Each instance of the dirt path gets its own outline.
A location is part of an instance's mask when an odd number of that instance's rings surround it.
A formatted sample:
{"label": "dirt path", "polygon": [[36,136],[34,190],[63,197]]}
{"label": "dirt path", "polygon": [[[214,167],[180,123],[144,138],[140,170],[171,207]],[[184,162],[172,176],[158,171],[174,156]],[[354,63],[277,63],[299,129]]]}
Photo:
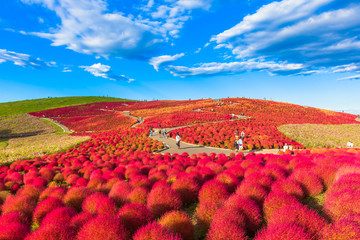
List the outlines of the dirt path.
{"label": "dirt path", "polygon": [[53,120],[49,118],[41,118],[50,122],[51,122],[56,125],[62,129],[64,133],[71,133],[74,132],[67,127],[61,124],[56,121]]}
{"label": "dirt path", "polygon": [[[172,154],[175,153],[181,154],[186,151],[189,155],[201,153],[208,153],[206,154],[215,153],[217,154],[222,153],[229,155],[230,153],[234,153],[236,154],[235,150],[231,150],[227,149],[204,146],[203,146],[182,142],[181,143],[180,149],[177,149],[176,143],[175,139],[169,137],[167,138],[163,138],[165,137],[159,135],[159,133],[158,129],[153,129],[155,130],[153,136],[149,137],[158,141],[163,142],[166,147],[165,149],[158,151],[163,153],[168,152]],[[246,150],[242,151],[245,155],[251,152],[253,152],[257,154],[260,153],[264,154],[268,153],[277,154],[279,150],[277,149],[263,149],[261,150]],[[182,127],[178,127],[176,128],[180,128]]]}

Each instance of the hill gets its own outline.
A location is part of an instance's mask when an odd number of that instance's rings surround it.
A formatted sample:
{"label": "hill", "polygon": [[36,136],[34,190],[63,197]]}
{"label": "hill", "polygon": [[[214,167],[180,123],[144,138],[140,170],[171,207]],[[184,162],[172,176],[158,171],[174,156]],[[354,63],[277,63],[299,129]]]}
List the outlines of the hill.
{"label": "hill", "polygon": [[108,97],[95,97],[90,96],[86,97],[65,97],[47,98],[30,100],[18,101],[14,102],[0,103],[0,117],[13,115],[25,113],[34,112],[40,111],[48,109],[60,108],[70,106],[86,104],[90,103],[105,102],[132,101],[127,99]]}

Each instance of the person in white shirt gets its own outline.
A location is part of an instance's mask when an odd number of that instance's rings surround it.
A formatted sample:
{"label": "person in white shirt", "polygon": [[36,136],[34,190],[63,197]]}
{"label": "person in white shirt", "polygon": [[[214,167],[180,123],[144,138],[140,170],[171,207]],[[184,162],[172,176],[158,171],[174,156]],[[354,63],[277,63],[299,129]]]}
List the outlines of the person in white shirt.
{"label": "person in white shirt", "polygon": [[176,135],[176,144],[178,148],[179,150],[180,148],[180,144],[181,138],[178,132]]}
{"label": "person in white shirt", "polygon": [[348,149],[349,148],[352,148],[353,146],[353,144],[350,140],[347,144]]}
{"label": "person in white shirt", "polygon": [[284,146],[283,145],[283,150],[284,152],[289,149],[289,147],[286,142]]}
{"label": "person in white shirt", "polygon": [[243,150],[243,142],[241,138],[237,141],[239,148],[240,151]]}

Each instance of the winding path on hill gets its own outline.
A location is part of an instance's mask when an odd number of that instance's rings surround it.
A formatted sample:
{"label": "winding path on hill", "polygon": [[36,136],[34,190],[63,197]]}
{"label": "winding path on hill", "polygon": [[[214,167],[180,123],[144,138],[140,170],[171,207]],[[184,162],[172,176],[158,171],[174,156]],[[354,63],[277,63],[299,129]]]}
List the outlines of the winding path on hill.
{"label": "winding path on hill", "polygon": [[[177,148],[175,139],[171,138],[170,137],[166,138],[158,134],[160,129],[154,128],[153,136],[148,136],[151,138],[160,142],[164,144],[165,148],[157,151],[163,153],[168,152],[171,154],[177,153],[180,154],[187,152],[189,155],[201,153],[205,153],[207,154],[214,153],[218,154],[223,153],[227,155],[231,153],[236,153],[234,150],[204,146],[183,142],[181,142],[180,150]],[[242,116],[236,115],[237,118],[233,119],[210,122],[201,123],[175,127],[167,128],[166,129],[168,133],[171,131],[181,128],[188,127],[196,125],[203,125],[209,123],[217,123],[227,121],[233,121],[251,118],[247,116]],[[263,149],[259,150],[246,150],[242,151],[245,155],[251,152],[264,154],[268,153],[277,154],[279,151],[279,149]],[[134,119],[139,119],[131,115],[130,111],[124,111],[123,113],[124,115]],[[142,123],[135,123],[130,127],[135,127]]]}
{"label": "winding path on hill", "polygon": [[62,129],[64,133],[71,133],[74,132],[67,127],[63,125],[56,121],[49,118],[41,118],[50,122],[51,122],[56,125]]}

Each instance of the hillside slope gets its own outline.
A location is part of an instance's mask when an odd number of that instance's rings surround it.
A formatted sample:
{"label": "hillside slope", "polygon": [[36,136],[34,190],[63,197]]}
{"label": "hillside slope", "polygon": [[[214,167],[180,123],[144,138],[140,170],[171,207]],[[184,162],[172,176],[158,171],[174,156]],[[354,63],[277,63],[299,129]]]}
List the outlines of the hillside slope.
{"label": "hillside slope", "polygon": [[40,111],[48,109],[60,108],[70,106],[86,104],[90,103],[103,102],[132,101],[127,99],[108,97],[61,97],[57,98],[49,98],[29,100],[19,101],[14,102],[0,103],[0,117],[13,115],[25,113],[34,112]]}

